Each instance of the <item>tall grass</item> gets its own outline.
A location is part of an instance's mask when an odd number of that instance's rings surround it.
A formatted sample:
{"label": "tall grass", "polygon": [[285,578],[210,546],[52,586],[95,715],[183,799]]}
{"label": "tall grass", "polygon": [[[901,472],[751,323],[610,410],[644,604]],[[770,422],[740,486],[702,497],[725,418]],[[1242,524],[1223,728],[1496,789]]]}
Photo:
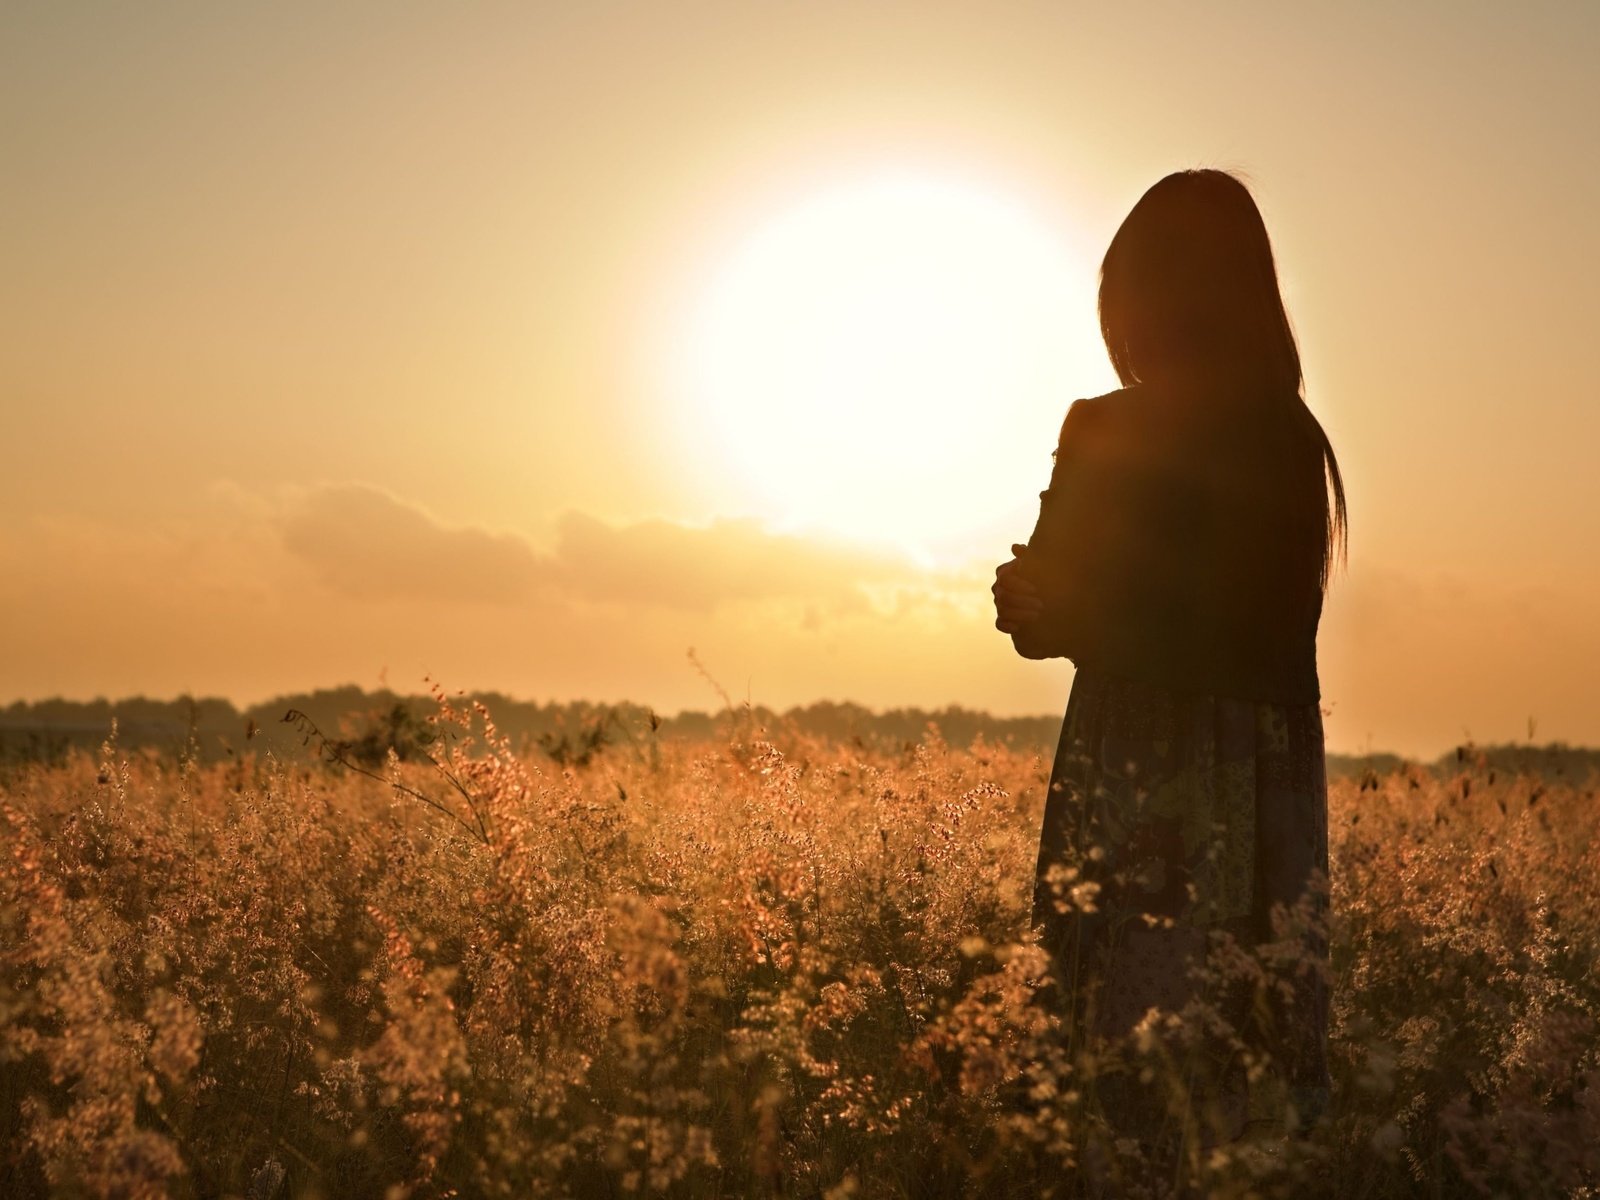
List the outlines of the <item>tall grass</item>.
{"label": "tall grass", "polygon": [[[438,765],[391,762],[381,773],[434,802],[349,772],[248,757],[223,767],[105,751],[19,772],[0,788],[0,1194],[19,1195],[938,1197],[1107,1194],[1126,1196],[1588,1196],[1600,1181],[1600,810],[1592,786],[1494,775],[1468,758],[1454,781],[1406,773],[1335,785],[1331,795],[1334,1109],[1307,1139],[1259,1138],[1208,1148],[1184,1136],[1153,1149],[1120,1135],[1103,1100],[1113,1086],[1148,1088],[1185,1130],[1193,1101],[1172,1064],[1214,1013],[1154,1014],[1121,1044],[1090,1044],[1067,1028],[1046,987],[1048,962],[1024,935],[1048,762],[996,746],[946,747],[935,732],[897,754],[737,724],[702,745],[613,745],[580,769],[528,758],[441,696],[439,728],[458,737]],[[1293,966],[1266,954],[1218,956],[1266,988]]]}

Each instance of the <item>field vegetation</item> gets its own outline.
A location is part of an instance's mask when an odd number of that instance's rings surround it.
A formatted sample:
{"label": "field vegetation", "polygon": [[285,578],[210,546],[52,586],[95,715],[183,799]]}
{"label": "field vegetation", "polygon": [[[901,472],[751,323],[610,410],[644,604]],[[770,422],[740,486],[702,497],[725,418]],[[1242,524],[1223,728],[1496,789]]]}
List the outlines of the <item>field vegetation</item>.
{"label": "field vegetation", "polygon": [[[440,695],[412,754],[371,762],[304,719],[291,723],[320,755],[295,761],[245,747],[222,762],[119,748],[9,767],[0,788],[0,1193],[9,1196],[616,1196],[801,1197],[1114,1196],[1596,1196],[1600,1173],[1600,818],[1593,781],[1510,773],[1464,750],[1453,775],[1407,767],[1336,781],[1331,790],[1334,1108],[1305,1140],[1266,1135],[1208,1148],[1198,1138],[1193,1048],[1229,1045],[1214,1012],[1154,1013],[1121,1043],[1089,1043],[1068,1026],[1026,925],[1048,757],[982,740],[948,746],[932,727],[918,741],[866,746],[728,712],[705,738],[599,740],[586,754],[514,749],[486,713]],[[1170,1136],[1150,1147],[1120,1135],[1103,1100],[1118,1087],[1147,1088],[1170,1112]],[[1260,990],[1307,966],[1269,948],[1216,961]]]}

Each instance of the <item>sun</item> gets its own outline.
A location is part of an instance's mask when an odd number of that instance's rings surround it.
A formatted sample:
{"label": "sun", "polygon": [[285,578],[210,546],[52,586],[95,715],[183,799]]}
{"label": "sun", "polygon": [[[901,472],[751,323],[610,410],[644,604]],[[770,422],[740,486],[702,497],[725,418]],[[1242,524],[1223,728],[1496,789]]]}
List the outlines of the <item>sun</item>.
{"label": "sun", "polygon": [[1046,482],[1054,434],[1069,401],[1106,375],[1093,312],[1093,272],[1065,229],[1002,193],[956,178],[894,170],[833,185],[778,210],[729,251],[688,310],[686,326],[675,340],[679,407],[710,456],[708,469],[734,471],[756,510],[776,523],[937,554],[1024,513]]}

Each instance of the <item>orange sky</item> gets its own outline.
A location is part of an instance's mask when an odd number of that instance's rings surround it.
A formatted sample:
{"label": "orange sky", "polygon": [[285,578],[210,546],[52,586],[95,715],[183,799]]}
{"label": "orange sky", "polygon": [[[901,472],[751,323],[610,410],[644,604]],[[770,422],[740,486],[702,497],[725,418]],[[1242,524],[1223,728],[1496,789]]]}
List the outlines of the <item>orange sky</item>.
{"label": "orange sky", "polygon": [[[0,415],[8,452],[0,489],[0,699],[195,692],[245,699],[335,682],[492,687],[531,698],[636,699],[669,710],[717,700],[685,659],[689,646],[734,695],[780,706],[822,697],[1042,713],[1063,706],[1071,668],[1022,662],[989,626],[987,578],[1009,541],[1026,536],[1065,404],[1112,385],[1092,327],[1093,266],[1119,219],[1147,185],[1172,168],[1214,164],[1248,173],[1273,232],[1314,406],[1338,448],[1350,489],[1352,559],[1330,598],[1320,650],[1330,745],[1434,754],[1466,736],[1600,742],[1600,476],[1599,324],[1600,6],[1338,5],[1310,18],[1277,5],[587,4],[554,5],[7,6],[0,16]],[[831,321],[879,284],[906,324],[874,335],[890,358],[849,358]],[[842,206],[777,259],[757,252],[830,196]],[[888,178],[909,180],[933,201],[881,200]],[[917,496],[937,497],[933,524],[903,524]]]}

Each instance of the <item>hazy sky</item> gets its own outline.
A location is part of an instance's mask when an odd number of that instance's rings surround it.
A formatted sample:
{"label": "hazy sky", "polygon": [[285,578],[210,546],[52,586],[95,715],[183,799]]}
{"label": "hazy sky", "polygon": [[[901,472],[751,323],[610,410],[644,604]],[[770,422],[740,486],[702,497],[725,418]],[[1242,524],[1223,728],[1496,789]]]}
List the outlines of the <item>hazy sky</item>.
{"label": "hazy sky", "polygon": [[351,4],[7,4],[0,12],[0,504],[0,699],[196,692],[246,699],[341,682],[492,687],[530,698],[636,699],[669,710],[716,703],[687,648],[735,695],[779,706],[823,697],[1035,713],[1063,707],[1071,668],[1018,661],[989,623],[989,572],[1030,526],[1066,403],[1113,386],[1091,319],[1097,256],[1138,194],[1168,170],[1203,164],[1245,171],[1265,211],[1306,364],[1308,397],[1338,449],[1350,490],[1351,560],[1330,596],[1320,649],[1330,745],[1436,753],[1463,736],[1600,741],[1600,220],[1600,4],[1469,4],[1428,4]]}

